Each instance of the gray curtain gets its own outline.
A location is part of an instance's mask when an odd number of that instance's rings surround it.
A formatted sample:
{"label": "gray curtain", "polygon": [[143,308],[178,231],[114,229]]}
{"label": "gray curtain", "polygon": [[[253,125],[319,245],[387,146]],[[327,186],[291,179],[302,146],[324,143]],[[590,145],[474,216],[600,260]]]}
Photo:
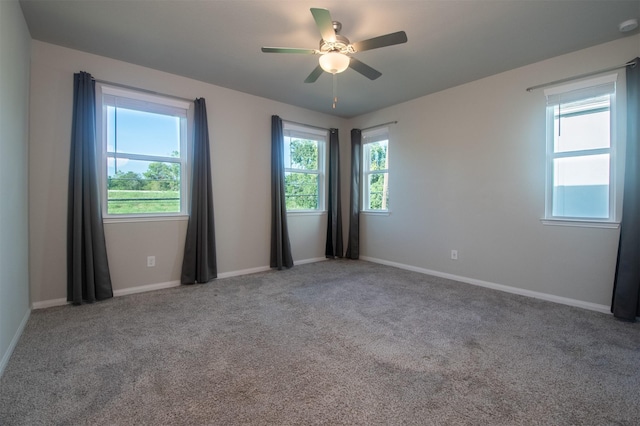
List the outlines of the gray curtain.
{"label": "gray curtain", "polygon": [[194,101],[194,124],[193,159],[191,189],[191,207],[186,237],[181,277],[181,284],[205,283],[217,277],[217,269],[215,237],[210,154],[208,124],[205,99],[199,98]]}
{"label": "gray curtain", "polygon": [[284,156],[284,144],[283,123],[279,116],[275,115],[272,118],[272,125],[271,162],[272,166],[271,175],[272,209],[271,250],[270,266],[280,270],[284,267],[289,268],[293,266],[293,261],[290,244],[287,223],[284,178],[285,173]]}
{"label": "gray curtain", "polygon": [[627,66],[626,73],[627,95],[627,135],[623,208],[616,270],[611,310],[615,317],[626,320],[633,321],[640,315],[640,172],[640,134],[639,130],[640,116],[640,58],[636,58],[634,65]]}
{"label": "gray curtain", "polygon": [[328,258],[343,257],[344,250],[343,249],[342,221],[341,212],[340,177],[339,146],[339,138],[338,129],[330,128],[329,149],[328,174],[328,201],[327,230],[325,256]]}
{"label": "gray curtain", "polygon": [[361,201],[360,173],[361,165],[361,141],[362,139],[361,130],[357,129],[352,129],[351,134],[351,172],[350,205],[349,232],[346,257],[352,259],[359,259],[359,212]]}
{"label": "gray curtain", "polygon": [[98,151],[96,135],[96,113],[95,82],[89,73],[82,72],[74,74],[74,90],[68,197],[67,248],[67,300],[76,304],[101,300],[113,297],[102,218],[100,190],[98,176]]}

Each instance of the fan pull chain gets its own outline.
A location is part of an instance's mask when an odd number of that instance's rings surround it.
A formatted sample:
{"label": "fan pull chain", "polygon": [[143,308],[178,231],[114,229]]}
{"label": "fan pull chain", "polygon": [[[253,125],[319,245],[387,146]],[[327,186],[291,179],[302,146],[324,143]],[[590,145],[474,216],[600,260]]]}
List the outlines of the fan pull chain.
{"label": "fan pull chain", "polygon": [[337,92],[337,74],[335,73],[333,73],[333,101],[332,108],[335,109],[338,101]]}

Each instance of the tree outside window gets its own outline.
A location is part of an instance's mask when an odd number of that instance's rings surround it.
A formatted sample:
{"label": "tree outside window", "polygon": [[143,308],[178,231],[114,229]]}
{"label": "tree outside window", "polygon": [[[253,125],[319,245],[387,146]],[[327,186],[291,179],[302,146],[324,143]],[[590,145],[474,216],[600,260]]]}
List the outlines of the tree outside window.
{"label": "tree outside window", "polygon": [[323,162],[324,136],[303,133],[285,129],[284,147],[285,155],[285,193],[286,207],[288,211],[306,211],[321,210],[323,206],[323,185],[324,181]]}
{"label": "tree outside window", "polygon": [[389,163],[389,155],[388,148],[389,144],[388,135],[388,129],[382,128],[374,131],[368,134],[363,133],[363,195],[363,210],[368,211],[388,211],[389,207],[388,171]]}

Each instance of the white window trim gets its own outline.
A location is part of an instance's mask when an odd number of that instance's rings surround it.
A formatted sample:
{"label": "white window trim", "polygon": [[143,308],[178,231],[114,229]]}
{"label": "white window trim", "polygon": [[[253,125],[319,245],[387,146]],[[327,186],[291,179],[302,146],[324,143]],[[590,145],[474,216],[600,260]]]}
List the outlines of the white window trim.
{"label": "white window trim", "polygon": [[[388,216],[390,212],[389,208],[385,209],[372,209],[368,208],[369,204],[369,194],[368,179],[369,175],[386,173],[388,184],[390,181],[389,164],[390,152],[391,129],[387,126],[382,126],[367,130],[362,132],[362,145],[361,149],[362,167],[362,204],[360,212],[365,214],[372,215]],[[368,171],[368,160],[365,155],[366,145],[387,140],[387,148],[386,169],[373,171]],[[386,188],[389,192],[389,187]]]}
{"label": "white window trim", "polygon": [[326,160],[328,153],[328,145],[329,131],[322,129],[289,122],[283,120],[283,128],[284,136],[292,136],[304,139],[313,140],[318,142],[318,167],[317,171],[289,168],[284,169],[285,172],[314,174],[318,174],[318,209],[287,209],[287,215],[292,215],[309,216],[326,214],[326,191],[328,175],[326,168]]}
{"label": "white window trim", "polygon": [[[103,223],[150,222],[158,221],[185,220],[189,218],[190,198],[190,187],[192,156],[192,140],[191,123],[193,123],[193,104],[189,102],[167,97],[111,86],[107,84],[96,82],[96,135],[100,138],[101,154],[98,169],[100,186]],[[103,96],[112,96],[126,98],[128,103],[133,106],[148,107],[144,109],[162,113],[173,113],[176,109],[185,110],[184,119],[181,123],[181,134],[180,149],[182,154],[179,162],[181,166],[181,180],[180,191],[181,195],[180,212],[164,213],[117,214],[108,214],[107,205],[108,201],[107,188],[107,162],[108,156],[107,145],[106,110]],[[167,157],[162,157],[131,154],[124,154],[120,157],[136,160],[167,162]]]}
{"label": "white window trim", "polygon": [[390,216],[392,213],[392,211],[387,209],[388,210],[362,210],[360,213],[364,215],[375,216]]}
{"label": "white window trim", "polygon": [[319,216],[326,215],[328,211],[324,210],[289,210],[288,212],[287,210],[287,215],[296,216]]}
{"label": "white window trim", "polygon": [[541,220],[542,225],[553,226],[584,227],[585,228],[596,228],[615,229],[619,228],[620,222],[612,221],[596,221],[585,219],[570,219],[548,218],[539,219]]}
{"label": "white window trim", "polygon": [[[613,83],[616,87],[610,99],[610,148],[596,149],[554,153],[554,119],[552,109],[546,106],[546,144],[545,213],[541,221],[544,225],[598,228],[618,228],[620,221],[617,205],[618,191],[617,179],[618,181],[617,166],[619,160],[617,154],[619,142],[618,137],[618,128],[620,124],[619,113],[619,86],[618,72],[553,87],[543,90],[547,99],[561,97],[565,93],[587,90],[592,87]],[[608,153],[610,157],[609,164],[609,217],[604,219],[561,216],[552,216],[553,180],[553,159],[557,158],[578,157],[589,155],[594,155]]]}
{"label": "white window trim", "polygon": [[186,221],[189,219],[189,215],[177,214],[158,214],[155,216],[144,216],[122,215],[115,217],[103,218],[103,224],[125,223],[148,222],[155,222],[178,221]]}

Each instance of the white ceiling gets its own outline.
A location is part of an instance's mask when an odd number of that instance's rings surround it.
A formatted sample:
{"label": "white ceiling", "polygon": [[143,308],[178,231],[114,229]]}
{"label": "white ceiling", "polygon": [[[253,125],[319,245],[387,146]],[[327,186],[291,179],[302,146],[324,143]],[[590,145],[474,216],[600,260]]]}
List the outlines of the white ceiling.
{"label": "white ceiling", "polygon": [[[343,117],[355,116],[514,68],[625,36],[618,31],[618,24],[627,19],[640,17],[640,0],[344,0],[338,1],[264,0],[20,0],[32,38],[188,77],[220,86]],[[333,19],[343,23],[342,34],[353,42],[401,30],[407,33],[408,43],[354,54],[360,60],[383,73],[373,82],[351,69],[338,75],[339,104],[332,110],[332,77],[325,72],[313,85],[303,81],[318,63],[316,55],[268,54],[260,52],[261,46],[317,48],[320,38],[309,7],[329,8]],[[88,70],[99,78],[100,70]]]}

